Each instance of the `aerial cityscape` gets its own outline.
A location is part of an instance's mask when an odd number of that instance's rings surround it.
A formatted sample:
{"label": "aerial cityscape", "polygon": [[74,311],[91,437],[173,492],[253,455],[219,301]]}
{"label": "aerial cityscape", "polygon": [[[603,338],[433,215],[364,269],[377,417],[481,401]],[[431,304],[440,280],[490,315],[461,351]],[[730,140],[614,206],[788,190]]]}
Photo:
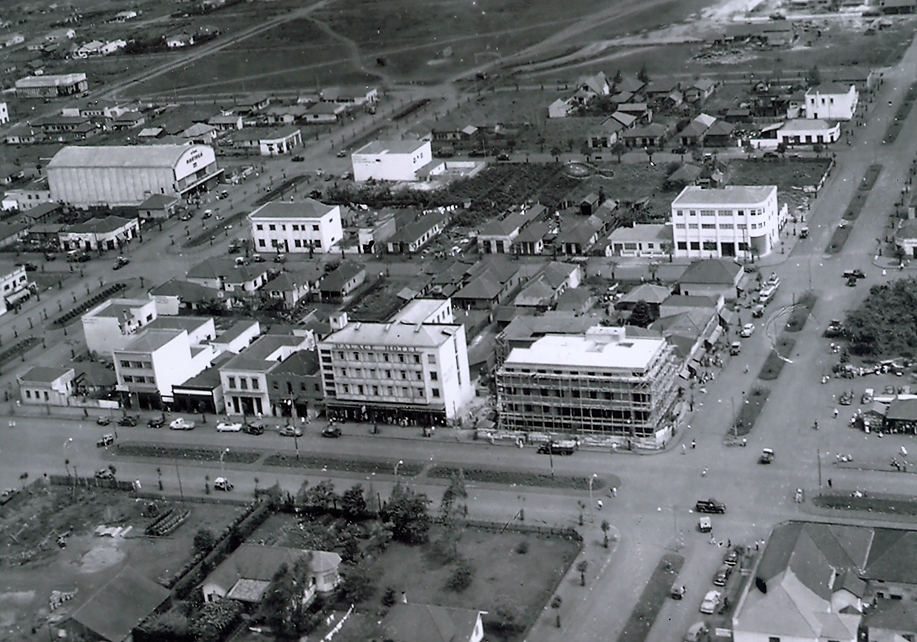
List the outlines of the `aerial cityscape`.
{"label": "aerial cityscape", "polygon": [[917,286],[917,0],[256,0],[0,0],[0,610],[0,642],[913,642],[917,636],[917,482]]}

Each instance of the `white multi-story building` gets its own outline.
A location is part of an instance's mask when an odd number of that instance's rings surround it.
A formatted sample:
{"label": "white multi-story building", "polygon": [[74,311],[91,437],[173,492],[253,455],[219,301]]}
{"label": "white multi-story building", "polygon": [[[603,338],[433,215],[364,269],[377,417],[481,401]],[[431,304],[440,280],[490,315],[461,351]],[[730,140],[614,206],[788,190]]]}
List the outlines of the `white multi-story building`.
{"label": "white multi-story building", "polygon": [[110,355],[113,350],[121,349],[133,340],[140,330],[157,318],[156,304],[154,300],[144,299],[119,299],[115,298],[104,302],[82,316],[82,325],[88,350],[104,356]]}
{"label": "white multi-story building", "polygon": [[219,369],[227,415],[259,415],[267,414],[271,408],[269,387],[267,377],[287,359],[296,352],[309,349],[312,340],[312,336],[269,334],[260,337],[246,349],[222,365]]}
{"label": "white multi-story building", "polygon": [[354,180],[360,182],[372,179],[386,181],[417,181],[417,172],[433,160],[430,141],[412,140],[401,140],[399,141],[372,141],[352,154],[352,163]]}
{"label": "white multi-story building", "polygon": [[856,111],[858,100],[858,91],[853,84],[828,83],[809,88],[805,95],[805,118],[810,119],[818,119],[832,121],[848,121],[852,119]]}
{"label": "white multi-story building", "polygon": [[251,230],[255,251],[259,252],[270,251],[281,253],[307,253],[311,251],[326,253],[343,238],[340,205],[326,205],[312,199],[306,199],[301,202],[290,202],[274,201],[261,206],[249,215]]}
{"label": "white multi-story building", "polygon": [[686,186],[672,203],[672,225],[675,256],[696,258],[731,257],[747,258],[769,254],[778,240],[780,211],[778,207],[776,186],[729,186],[718,189],[704,189],[694,186]]}
{"label": "white multi-story building", "polygon": [[326,408],[331,415],[353,420],[392,423],[410,421],[422,425],[443,424],[455,420],[474,394],[469,370],[464,326],[459,324],[409,323],[358,323],[348,323],[318,344]]}
{"label": "white multi-story building", "polygon": [[673,347],[664,338],[628,337],[624,328],[595,326],[582,335],[548,335],[536,340],[529,347],[514,347],[496,375],[497,401],[501,427],[511,430],[587,434],[613,438],[628,446],[658,447],[671,437],[674,429],[674,419],[671,412],[677,396],[676,380],[678,367]]}
{"label": "white multi-story building", "polygon": [[217,354],[212,344],[200,342],[203,337],[215,337],[213,319],[170,317],[166,325],[155,322],[138,334],[124,347],[113,351],[113,360],[118,383],[117,389],[122,395],[125,406],[133,408],[161,408],[162,403],[170,404],[173,400],[172,387],[179,385],[208,368]]}

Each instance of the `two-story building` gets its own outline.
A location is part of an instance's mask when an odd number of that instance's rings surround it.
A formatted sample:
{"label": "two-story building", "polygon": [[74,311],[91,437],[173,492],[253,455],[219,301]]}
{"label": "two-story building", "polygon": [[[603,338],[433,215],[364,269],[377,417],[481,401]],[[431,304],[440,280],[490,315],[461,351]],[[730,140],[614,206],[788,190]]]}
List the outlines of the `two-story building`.
{"label": "two-story building", "polygon": [[251,234],[256,251],[271,251],[281,253],[309,253],[313,252],[326,253],[343,238],[340,206],[324,204],[311,198],[298,202],[273,201],[261,206],[249,215]]}
{"label": "two-story building", "polygon": [[858,103],[858,92],[854,84],[825,83],[807,89],[805,95],[805,118],[810,119],[817,119],[831,121],[849,121],[854,117]]}
{"label": "two-story building", "polygon": [[245,350],[231,359],[219,368],[227,415],[264,415],[271,412],[269,377],[281,364],[296,352],[308,349],[309,337],[279,334],[268,334],[260,337]]}
{"label": "two-story building", "polygon": [[363,182],[371,179],[385,181],[405,181],[412,182],[417,180],[418,171],[433,161],[430,141],[408,140],[398,141],[372,141],[351,154],[355,182]]}
{"label": "two-story building", "polygon": [[138,332],[157,318],[156,301],[147,299],[133,299],[113,298],[102,303],[83,315],[82,322],[86,345],[90,353],[108,356],[115,350],[125,346],[134,339]]}

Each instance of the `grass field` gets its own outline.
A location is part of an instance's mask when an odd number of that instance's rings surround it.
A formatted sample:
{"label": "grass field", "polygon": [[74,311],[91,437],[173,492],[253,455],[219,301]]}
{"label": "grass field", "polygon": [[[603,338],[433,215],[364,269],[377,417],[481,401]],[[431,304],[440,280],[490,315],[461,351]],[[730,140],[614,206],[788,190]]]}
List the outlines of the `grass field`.
{"label": "grass field", "polygon": [[769,395],[770,389],[762,387],[755,387],[752,391],[746,398],[737,416],[735,426],[730,428],[728,436],[740,437],[749,434],[753,428],[758,417],[763,410]]}

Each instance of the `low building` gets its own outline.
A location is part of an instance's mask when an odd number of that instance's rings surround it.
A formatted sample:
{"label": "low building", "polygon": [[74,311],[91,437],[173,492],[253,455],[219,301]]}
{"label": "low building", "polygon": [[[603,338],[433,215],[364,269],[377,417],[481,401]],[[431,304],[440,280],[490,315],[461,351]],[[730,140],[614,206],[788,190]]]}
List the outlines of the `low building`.
{"label": "low building", "polygon": [[114,298],[102,303],[83,315],[81,320],[87,347],[90,353],[107,356],[114,350],[125,346],[134,339],[137,333],[157,318],[156,302],[152,300]]}
{"label": "low building", "polygon": [[247,348],[220,367],[220,373],[227,415],[261,416],[269,413],[271,408],[268,378],[281,364],[297,351],[308,349],[310,338],[296,335],[268,334],[260,337]]}
{"label": "low building", "polygon": [[567,99],[557,99],[548,106],[548,118],[551,119],[565,118],[571,114],[572,110],[571,100]]}
{"label": "low building", "polygon": [[343,239],[340,205],[324,205],[312,198],[297,202],[272,201],[263,205],[251,213],[248,217],[253,241],[256,251],[271,251],[281,253],[326,253]]}
{"label": "low building", "polygon": [[324,102],[320,102],[307,108],[304,114],[304,119],[306,123],[313,124],[329,124],[338,122],[347,110],[347,106],[343,104]]}
{"label": "low building", "polygon": [[721,296],[727,301],[733,301],[740,296],[744,272],[741,266],[732,261],[723,259],[706,259],[693,262],[682,275],[678,282],[679,293],[685,295],[711,297],[715,299]]}
{"label": "low building", "polygon": [[[454,305],[460,309],[468,310],[472,309],[491,310],[497,305],[507,304],[524,279],[518,264],[505,255],[491,255],[484,258],[471,267],[462,266],[463,271],[460,289],[451,294]],[[441,293],[445,295],[450,295],[446,292]]]}
{"label": "low building", "polygon": [[776,130],[777,144],[783,143],[788,146],[821,144],[831,144],[840,139],[840,124],[836,121],[832,123],[819,119],[796,119],[788,121]]}
{"label": "low building", "polygon": [[357,150],[351,155],[354,178],[355,182],[363,182],[371,179],[385,181],[416,181],[418,171],[433,161],[430,141],[403,140],[401,141],[373,141]]}
{"label": "low building", "polygon": [[[548,210],[543,205],[537,204],[529,207],[524,206],[518,210],[514,209],[508,212],[499,219],[487,222],[478,229],[477,244],[482,254],[511,254],[514,250],[514,243],[525,228],[546,216]],[[534,250],[530,253],[536,254],[535,248],[525,248]],[[531,243],[538,243],[534,238]]]}
{"label": "low building", "polygon": [[174,316],[184,312],[192,312],[210,309],[217,307],[226,307],[227,300],[220,291],[198,284],[176,279],[172,279],[148,291],[150,298],[155,301],[157,314],[162,315]]}
{"label": "low building", "polygon": [[[902,253],[906,257],[917,258],[917,220],[911,214],[908,220],[901,221],[895,233],[894,238],[895,245]],[[913,202],[910,208],[914,207]]]}
{"label": "low building", "polygon": [[25,98],[53,98],[81,93],[89,89],[86,73],[71,73],[62,75],[43,75],[26,77],[16,81],[15,85],[17,97]]}
{"label": "low building", "polygon": [[386,245],[389,254],[414,254],[444,230],[448,224],[449,218],[447,212],[433,211],[417,214],[409,220],[407,216],[396,217],[397,228],[393,236],[388,239]]}
{"label": "low building", "polygon": [[141,220],[156,221],[160,221],[168,219],[176,213],[179,203],[179,199],[171,195],[157,194],[153,194],[141,203],[138,207],[138,218]]}
{"label": "low building", "polygon": [[25,404],[41,404],[59,406],[69,406],[69,400],[74,391],[74,384],[75,372],[73,368],[50,367],[36,366],[17,378],[20,394],[20,401]]}
{"label": "low building", "polygon": [[583,335],[548,335],[536,340],[528,347],[514,347],[496,374],[498,416],[501,429],[602,436],[631,447],[659,448],[673,436],[675,425],[673,409],[677,396],[676,378],[678,369],[673,349],[663,338],[628,337],[624,328],[594,326]]}
{"label": "low building", "polygon": [[323,402],[321,371],[316,350],[302,350],[292,354],[268,375],[269,397],[272,415],[295,418],[311,418],[317,415]]}
{"label": "low building", "polygon": [[805,93],[805,119],[817,119],[829,121],[848,121],[853,119],[858,105],[858,92],[854,84],[827,83],[808,88]]}
{"label": "low building", "polygon": [[240,130],[244,128],[243,119],[241,115],[233,113],[228,114],[221,114],[210,118],[207,123],[220,131],[225,131]]}
{"label": "low building", "polygon": [[267,135],[259,139],[260,152],[262,156],[272,156],[289,154],[303,145],[301,132],[298,127],[288,126],[271,132]]}
{"label": "low building", "polygon": [[620,137],[627,148],[660,148],[664,142],[667,131],[665,126],[659,123],[652,123],[648,125],[631,129],[623,132]]}
{"label": "low building", "polygon": [[104,218],[93,218],[83,223],[73,225],[59,234],[60,246],[63,251],[78,249],[89,251],[118,250],[125,246],[132,240],[139,236],[139,219],[127,219],[112,215]]}
{"label": "low building", "polygon": [[700,114],[691,121],[683,130],[678,133],[678,137],[681,145],[687,147],[703,145],[704,141],[704,137],[706,133],[716,120],[715,118],[706,114]]}
{"label": "low building", "polygon": [[366,281],[366,269],[363,264],[352,261],[344,261],[335,269],[323,277],[319,285],[322,301],[340,302],[360,287]]}
{"label": "low building", "polygon": [[320,281],[325,273],[317,264],[307,264],[301,269],[297,268],[290,270],[286,269],[266,284],[262,290],[269,299],[282,301],[284,309],[293,309],[302,300],[311,294],[320,292]]}
{"label": "low building", "polygon": [[389,642],[481,642],[484,637],[482,618],[482,611],[403,602],[394,604],[380,624],[384,639]]}
{"label": "low building", "polygon": [[378,88],[374,86],[361,86],[357,87],[328,87],[321,90],[320,95],[320,99],[324,102],[341,104],[354,107],[360,107],[378,102]]}
{"label": "low building", "polygon": [[267,282],[267,273],[268,269],[266,263],[241,264],[228,257],[213,257],[191,268],[187,274],[186,281],[219,291],[246,294],[252,294]]}
{"label": "low building", "polygon": [[589,132],[587,141],[590,148],[594,150],[598,149],[611,148],[617,143],[625,127],[619,120],[612,118],[608,118]]}
{"label": "low building", "polygon": [[243,544],[214,569],[201,585],[203,600],[207,603],[221,599],[230,599],[255,606],[260,603],[274,576],[283,565],[292,570],[300,561],[308,561],[308,585],[303,592],[303,607],[311,602],[315,595],[331,593],[337,586],[340,580],[338,569],[342,559],[336,552],[314,551],[285,547]]}
{"label": "low building", "polygon": [[326,408],[332,415],[351,420],[396,423],[408,418],[424,425],[444,424],[455,420],[475,395],[469,371],[464,326],[457,324],[407,323],[347,323],[318,344]]}
{"label": "low building", "polygon": [[611,256],[630,257],[659,258],[671,255],[674,249],[672,242],[672,227],[667,224],[644,224],[636,223],[631,227],[619,227],[610,235],[608,248]]}
{"label": "low building", "polygon": [[673,239],[676,257],[730,257],[746,258],[770,254],[779,239],[780,213],[778,207],[776,186],[729,186],[719,189],[704,189],[694,186],[686,186],[672,202],[672,217]]}
{"label": "low building", "polygon": [[232,357],[232,353],[222,353],[215,358],[211,365],[196,375],[179,384],[172,386],[172,400],[170,407],[172,411],[178,413],[185,412],[193,414],[204,413],[223,414],[225,410],[225,405],[219,368]]}
{"label": "low building", "polygon": [[3,197],[3,210],[15,209],[21,212],[29,211],[40,206],[52,207],[56,208],[60,206],[52,201],[50,191],[46,177],[39,177],[20,187],[8,189]]}

